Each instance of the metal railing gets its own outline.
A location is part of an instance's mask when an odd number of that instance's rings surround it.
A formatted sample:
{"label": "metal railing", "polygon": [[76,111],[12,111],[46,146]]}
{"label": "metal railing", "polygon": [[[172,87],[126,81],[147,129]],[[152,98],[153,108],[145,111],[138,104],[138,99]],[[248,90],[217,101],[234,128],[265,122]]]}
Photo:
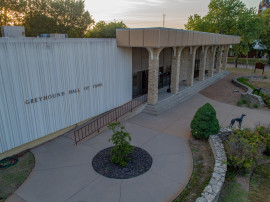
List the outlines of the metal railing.
{"label": "metal railing", "polygon": [[147,95],[143,95],[143,96],[138,97],[123,105],[114,109],[95,118],[88,123],[84,125],[78,129],[74,131],[74,136],[75,144],[76,144],[85,138],[96,132],[99,132],[100,129],[108,125],[108,124],[118,120],[121,117],[129,112],[131,112],[137,107],[143,104],[147,101]]}

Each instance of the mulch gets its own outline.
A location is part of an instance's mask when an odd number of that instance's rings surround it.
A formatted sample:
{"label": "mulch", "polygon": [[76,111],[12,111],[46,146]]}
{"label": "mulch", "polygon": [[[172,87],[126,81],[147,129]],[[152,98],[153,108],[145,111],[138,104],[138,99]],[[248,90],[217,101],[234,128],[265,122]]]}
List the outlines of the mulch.
{"label": "mulch", "polygon": [[244,93],[244,90],[236,86],[232,83],[232,79],[240,75],[238,74],[232,73],[227,76],[214,84],[208,87],[201,91],[199,92],[203,95],[209,98],[222,102],[229,104],[236,105],[237,103],[241,98],[241,93]]}
{"label": "mulch", "polygon": [[138,147],[134,147],[134,151],[133,153],[129,155],[130,160],[127,166],[125,167],[115,164],[110,161],[110,152],[113,147],[109,147],[101,151],[93,158],[92,165],[95,171],[100,174],[104,176],[109,178],[120,179],[127,179],[135,177],[143,174],[147,172],[151,167],[153,162],[152,158],[148,152]]}

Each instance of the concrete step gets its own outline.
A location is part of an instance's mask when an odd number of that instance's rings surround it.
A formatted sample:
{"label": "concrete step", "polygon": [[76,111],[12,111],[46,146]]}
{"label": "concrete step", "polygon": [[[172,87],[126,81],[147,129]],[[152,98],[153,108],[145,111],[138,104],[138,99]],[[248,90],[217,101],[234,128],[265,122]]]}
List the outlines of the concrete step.
{"label": "concrete step", "polygon": [[[206,78],[205,81],[201,82],[196,82],[193,87],[188,87],[175,94],[160,101],[155,105],[147,105],[144,110],[143,112],[155,115],[158,115],[172,108],[185,101],[205,88],[211,85],[224,77],[230,73],[228,72],[224,71],[218,74],[217,74],[210,78]],[[163,93],[168,93],[164,91]]]}

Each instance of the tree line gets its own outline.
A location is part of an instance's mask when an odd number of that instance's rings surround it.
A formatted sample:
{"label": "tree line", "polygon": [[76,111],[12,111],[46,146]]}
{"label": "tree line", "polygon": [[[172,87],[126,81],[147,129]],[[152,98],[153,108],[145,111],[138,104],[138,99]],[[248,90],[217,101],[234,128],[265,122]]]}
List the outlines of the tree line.
{"label": "tree line", "polygon": [[116,22],[106,23],[103,21],[96,23],[88,11],[85,10],[85,2],[82,0],[0,0],[0,26],[6,26],[10,25],[25,26],[26,36],[31,37],[36,37],[41,34],[50,33],[65,33],[71,38],[81,38],[85,37],[100,38],[111,38],[115,37],[115,29],[120,28],[126,28],[126,25],[122,22]]}
{"label": "tree line", "polygon": [[[201,16],[197,14],[189,16],[187,24],[185,24],[185,28],[189,30],[207,32],[230,35],[234,35],[241,36],[241,43],[237,45],[233,45],[233,50],[236,56],[236,66],[237,64],[237,60],[239,55],[247,55],[250,50],[252,50],[255,43],[259,43],[262,47],[266,47],[266,52],[270,55],[270,9],[266,9],[266,10],[258,14],[256,9],[252,8],[248,9],[244,3],[240,0],[212,0],[208,7],[208,12],[205,16]],[[270,63],[270,56],[269,60]]]}
{"label": "tree line", "polygon": [[[0,26],[15,25],[24,26],[26,30],[26,36],[31,37],[35,37],[45,33],[65,33],[71,38],[81,38],[85,37],[98,38],[115,38],[117,28],[128,28],[123,22],[112,22],[108,23],[101,21],[96,23],[88,11],[85,10],[85,2],[82,0],[0,0]],[[240,0],[212,0],[208,6],[209,10],[205,16],[201,16],[196,14],[189,17],[185,28],[189,30],[241,36],[241,43],[238,45],[233,45],[233,49],[237,57],[241,54],[246,56],[256,41],[262,46],[266,47],[266,51],[270,56],[270,8],[257,15],[255,8],[248,9],[244,3]]]}

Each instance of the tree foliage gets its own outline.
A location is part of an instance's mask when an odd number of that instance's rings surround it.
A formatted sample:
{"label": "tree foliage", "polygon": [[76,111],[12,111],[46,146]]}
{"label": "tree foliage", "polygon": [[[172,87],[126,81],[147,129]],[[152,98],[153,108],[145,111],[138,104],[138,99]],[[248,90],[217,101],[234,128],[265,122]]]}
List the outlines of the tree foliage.
{"label": "tree foliage", "polygon": [[1,0],[0,3],[0,26],[17,25],[22,23],[23,19],[23,9],[26,5],[26,1],[16,0]]}
{"label": "tree foliage", "polygon": [[34,37],[42,33],[67,33],[71,37],[83,37],[86,31],[94,22],[94,21],[88,11],[85,11],[84,6],[84,0],[17,0],[1,0],[0,7],[0,20],[1,26],[13,25],[20,25],[25,26],[26,32],[26,36],[30,36]]}
{"label": "tree foliage", "polygon": [[261,33],[260,40],[259,39],[260,45],[261,45],[266,47],[269,58],[269,62],[270,60],[270,9],[266,9],[266,10],[260,13],[259,16],[263,21],[263,28]]}
{"label": "tree foliage", "polygon": [[126,130],[125,132],[125,127],[119,122],[115,122],[117,123],[112,123],[108,125],[108,128],[112,130],[113,134],[111,138],[108,140],[113,142],[114,146],[111,151],[110,156],[111,154],[111,158],[110,159],[112,163],[118,164],[121,166],[125,167],[127,166],[129,161],[130,161],[129,155],[134,152],[134,147],[131,145],[130,144],[131,139],[130,135]]}
{"label": "tree foliage", "polygon": [[196,14],[189,17],[188,22],[185,26],[186,29],[196,31],[201,31],[215,33],[230,35],[236,35],[241,36],[241,41],[240,45],[234,45],[233,48],[237,56],[240,53],[246,55],[250,49],[250,45],[259,37],[262,30],[263,21],[256,13],[255,7],[248,9],[244,3],[240,0],[212,0],[208,6],[209,10],[206,16],[202,17]]}
{"label": "tree foliage", "polygon": [[122,22],[113,22],[107,23],[103,21],[101,21],[96,24],[95,25],[92,29],[87,32],[86,37],[91,38],[116,38],[116,29],[123,29],[128,27],[121,21]]}

